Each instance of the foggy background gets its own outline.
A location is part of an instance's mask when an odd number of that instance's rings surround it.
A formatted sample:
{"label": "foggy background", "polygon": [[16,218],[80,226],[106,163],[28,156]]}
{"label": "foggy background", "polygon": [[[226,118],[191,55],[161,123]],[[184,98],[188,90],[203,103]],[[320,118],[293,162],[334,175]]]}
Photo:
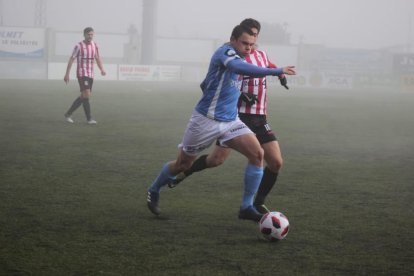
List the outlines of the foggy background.
{"label": "foggy background", "polygon": [[[411,89],[414,69],[414,1],[408,0],[315,0],[311,1],[303,0],[280,1],[276,0],[241,1],[147,0],[90,1],[72,0],[0,0],[0,37],[4,43],[0,45],[0,70],[1,78],[17,78],[10,67],[20,72],[29,65],[24,63],[29,54],[9,55],[14,48],[4,42],[16,28],[39,28],[44,30],[44,47],[37,60],[31,56],[29,72],[22,72],[26,78],[62,78],[67,60],[75,44],[83,38],[82,30],[88,25],[95,28],[95,40],[100,47],[102,56],[108,72],[107,80],[152,79],[174,79],[198,81],[204,77],[211,55],[218,46],[229,39],[232,28],[245,18],[252,17],[263,23],[258,45],[268,52],[270,59],[278,65],[296,65],[301,75],[293,79],[293,85],[310,84],[314,78],[313,85],[353,86],[361,81],[355,77],[369,79],[369,86],[381,85],[391,82],[383,77],[391,76],[398,84]],[[403,68],[397,64],[409,63]],[[141,72],[140,75],[124,72]],[[16,29],[21,33],[27,29]],[[147,76],[142,75],[144,71],[148,72]]]}
{"label": "foggy background", "polygon": [[[212,0],[208,1],[188,0],[158,0],[157,25],[157,34],[161,36],[216,38],[224,41],[229,38],[232,27],[247,17],[252,17],[264,23],[273,23],[286,24],[287,31],[291,34],[292,43],[298,43],[301,37],[305,43],[320,44],[331,47],[358,48],[375,49],[399,45],[414,45],[414,1],[410,0],[303,0],[292,0],[288,1],[274,0],[259,0],[254,2],[247,0]],[[130,24],[134,24],[141,33],[142,25],[142,0],[123,0],[111,1],[89,0],[54,0],[47,2],[45,13],[45,22],[46,27],[70,31],[80,31],[86,26],[93,26],[97,32],[107,32],[122,33],[126,32]],[[36,0],[2,0],[0,6],[3,26],[34,26]]]}

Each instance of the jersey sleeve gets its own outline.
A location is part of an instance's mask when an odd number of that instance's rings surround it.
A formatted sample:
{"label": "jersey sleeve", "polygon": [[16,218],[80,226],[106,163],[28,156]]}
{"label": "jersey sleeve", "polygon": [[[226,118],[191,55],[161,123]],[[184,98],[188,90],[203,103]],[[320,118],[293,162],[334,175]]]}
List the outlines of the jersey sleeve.
{"label": "jersey sleeve", "polygon": [[283,68],[264,68],[249,64],[240,59],[236,59],[229,61],[226,66],[228,68],[233,71],[237,73],[245,76],[256,77],[264,77],[269,75],[276,76],[283,74]]}
{"label": "jersey sleeve", "polygon": [[76,58],[78,56],[80,48],[80,45],[78,44],[76,44],[72,52],[71,58],[72,56],[72,58]]}
{"label": "jersey sleeve", "polygon": [[234,49],[230,48],[226,48],[220,58],[223,65],[227,67],[227,65],[230,61],[237,60],[235,59],[241,60],[241,57],[236,53]]}

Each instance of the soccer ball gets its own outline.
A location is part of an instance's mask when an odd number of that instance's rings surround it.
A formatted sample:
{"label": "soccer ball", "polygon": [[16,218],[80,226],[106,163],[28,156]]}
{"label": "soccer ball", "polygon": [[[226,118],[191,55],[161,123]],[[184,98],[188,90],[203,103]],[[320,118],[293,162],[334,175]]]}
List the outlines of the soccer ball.
{"label": "soccer ball", "polygon": [[280,240],[285,238],[289,231],[289,222],[286,216],[279,212],[274,211],[268,213],[263,216],[259,223],[259,228],[261,233],[264,237],[270,241],[275,241]]}

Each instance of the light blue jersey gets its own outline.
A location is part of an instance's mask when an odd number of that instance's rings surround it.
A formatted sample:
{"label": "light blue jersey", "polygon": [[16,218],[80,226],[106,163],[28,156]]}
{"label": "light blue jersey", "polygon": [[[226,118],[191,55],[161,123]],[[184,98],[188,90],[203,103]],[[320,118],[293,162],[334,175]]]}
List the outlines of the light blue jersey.
{"label": "light blue jersey", "polygon": [[241,80],[238,74],[255,77],[261,77],[269,75],[279,75],[283,73],[283,68],[264,68],[246,63],[236,52],[228,42],[216,50],[211,59],[208,72],[205,79],[201,84],[201,88],[203,92],[203,96],[194,109],[201,114],[211,119],[224,122],[233,121],[237,118],[238,111],[237,106],[238,99],[240,95]]}
{"label": "light blue jersey", "polygon": [[233,71],[229,70],[226,66],[230,61],[241,58],[230,44],[225,44],[218,49],[217,49],[211,59],[208,72],[201,86],[203,93],[202,97],[195,108],[198,112],[211,119],[219,121],[233,121],[237,116],[237,102],[240,95],[241,80],[239,80],[239,75]]}

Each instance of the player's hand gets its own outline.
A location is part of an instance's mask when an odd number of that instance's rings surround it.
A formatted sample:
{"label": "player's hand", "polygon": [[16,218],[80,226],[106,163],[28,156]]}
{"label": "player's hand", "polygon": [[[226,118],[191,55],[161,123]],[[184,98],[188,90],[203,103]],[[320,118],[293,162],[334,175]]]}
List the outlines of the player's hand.
{"label": "player's hand", "polygon": [[285,66],[287,67],[283,67],[283,73],[289,75],[296,75],[296,71],[294,70],[295,66]]}
{"label": "player's hand", "polygon": [[66,75],[64,77],[64,82],[67,84],[69,81],[69,77],[70,76]]}
{"label": "player's hand", "polygon": [[286,76],[283,75],[279,77],[280,83],[280,84],[286,88],[286,89],[290,89],[289,88],[287,85],[287,81]]}
{"label": "player's hand", "polygon": [[257,95],[248,93],[244,93],[242,92],[240,96],[240,99],[245,102],[248,106],[252,106],[253,105],[257,102],[258,102],[258,100]]}
{"label": "player's hand", "polygon": [[102,70],[101,73],[102,76],[105,76],[106,75],[106,71]]}

